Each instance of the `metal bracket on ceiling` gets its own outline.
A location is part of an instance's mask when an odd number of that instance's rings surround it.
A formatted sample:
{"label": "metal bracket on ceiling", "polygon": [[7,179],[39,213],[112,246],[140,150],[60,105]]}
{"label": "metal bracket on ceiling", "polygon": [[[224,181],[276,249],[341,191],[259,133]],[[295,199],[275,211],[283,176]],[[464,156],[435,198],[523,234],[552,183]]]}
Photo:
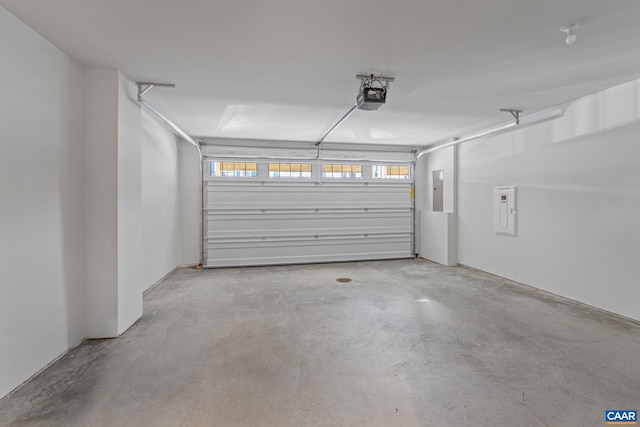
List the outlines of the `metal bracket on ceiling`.
{"label": "metal bracket on ceiling", "polygon": [[150,90],[155,87],[175,88],[175,84],[162,83],[142,82],[136,82],[138,89],[138,93],[137,97],[139,102],[143,101],[142,100],[142,96]]}
{"label": "metal bracket on ceiling", "polygon": [[361,84],[363,85],[367,82],[379,81],[380,83],[384,82],[384,88],[388,88],[391,81],[392,83],[395,79],[394,77],[376,76],[372,74],[368,75],[360,74],[356,74],[356,78],[361,80]]}
{"label": "metal bracket on ceiling", "polygon": [[522,110],[510,109],[504,108],[506,109],[499,109],[499,111],[512,113],[511,114],[516,121],[516,124],[520,124],[520,115],[523,111]]}

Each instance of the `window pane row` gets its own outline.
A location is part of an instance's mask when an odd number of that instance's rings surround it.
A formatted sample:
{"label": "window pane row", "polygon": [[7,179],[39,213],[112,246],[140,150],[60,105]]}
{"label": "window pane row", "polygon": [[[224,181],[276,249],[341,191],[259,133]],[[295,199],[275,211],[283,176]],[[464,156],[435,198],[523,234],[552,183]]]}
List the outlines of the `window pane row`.
{"label": "window pane row", "polygon": [[269,163],[269,177],[283,177],[306,178],[311,178],[311,163]]}
{"label": "window pane row", "polygon": [[409,166],[393,165],[374,165],[372,173],[373,178],[380,179],[410,179],[410,171]]}
{"label": "window pane row", "polygon": [[322,164],[322,177],[325,178],[362,178],[362,165],[346,164]]}
{"label": "window pane row", "polygon": [[[210,163],[210,176],[215,177],[258,177],[258,166],[257,162],[236,162],[214,161]],[[268,165],[268,176],[279,178],[312,178],[312,163],[290,163],[270,162]],[[363,178],[363,166],[360,164],[343,164],[323,163],[321,166],[321,178],[349,179],[356,179]],[[371,178],[378,179],[410,179],[410,167],[407,165],[372,165],[371,172]]]}
{"label": "window pane row", "polygon": [[210,162],[210,176],[235,177],[257,177],[257,162]]}

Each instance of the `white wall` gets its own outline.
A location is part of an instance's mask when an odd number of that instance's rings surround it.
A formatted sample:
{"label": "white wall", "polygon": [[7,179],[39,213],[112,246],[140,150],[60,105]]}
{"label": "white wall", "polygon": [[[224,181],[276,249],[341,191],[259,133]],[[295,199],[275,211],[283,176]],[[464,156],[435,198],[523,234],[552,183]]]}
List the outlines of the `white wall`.
{"label": "white wall", "polygon": [[[505,134],[462,144],[459,152],[458,258],[460,263],[520,282],[640,321],[640,264],[636,259],[640,251],[640,228],[638,220],[640,209],[640,136],[638,82],[632,82],[582,99],[574,103],[563,118]],[[498,185],[517,185],[518,237],[497,236],[493,232],[492,190]]]}
{"label": "white wall", "polygon": [[9,392],[85,337],[114,337],[127,329],[142,314],[142,291],[180,264],[180,196],[178,155],[175,136],[141,110],[134,98],[135,87],[116,70],[84,68],[0,7],[0,136],[0,328],[0,398]]}
{"label": "white wall", "polygon": [[124,333],[142,314],[142,292],[180,265],[181,257],[179,162],[177,144],[184,144],[140,106],[136,99],[136,85],[119,73],[118,110],[118,234],[118,334]]}
{"label": "white wall", "polygon": [[181,265],[194,265],[200,263],[200,249],[201,241],[200,230],[202,198],[201,193],[201,185],[200,162],[197,149],[193,146],[185,142],[180,141],[179,150],[180,174],[179,179],[180,191],[181,221]]}
{"label": "white wall", "polygon": [[82,88],[83,70],[79,65],[0,7],[0,218],[0,398],[83,338],[82,242]]}
{"label": "white wall", "polygon": [[180,237],[178,169],[176,139],[158,122],[150,117],[135,100],[136,86],[116,70],[87,69],[85,90],[86,154],[85,174],[86,178],[86,263],[87,311],[92,314],[87,319],[86,336],[93,338],[115,337],[123,333],[141,317],[143,310],[142,292],[180,264]]}
{"label": "white wall", "polygon": [[95,69],[86,69],[84,83],[84,171],[84,236],[85,254],[80,261],[84,263],[85,303],[86,309],[85,336],[93,338],[117,337],[118,321],[117,300],[118,296],[117,221],[118,187],[117,165],[118,159],[118,92],[119,76],[117,70]]}
{"label": "white wall", "polygon": [[[178,147],[187,143],[180,141],[170,132],[143,110],[141,116],[142,171],[142,249],[142,292],[155,283],[176,267],[181,264],[181,214],[179,177],[180,161],[178,154]],[[186,148],[196,151],[192,146]],[[198,238],[193,239],[197,242]]]}
{"label": "white wall", "polygon": [[143,229],[145,222],[143,218],[142,205],[141,113],[140,106],[135,100],[135,86],[118,72],[117,137],[117,305],[118,323],[117,332],[119,336],[142,316],[143,308],[142,292],[143,266]]}

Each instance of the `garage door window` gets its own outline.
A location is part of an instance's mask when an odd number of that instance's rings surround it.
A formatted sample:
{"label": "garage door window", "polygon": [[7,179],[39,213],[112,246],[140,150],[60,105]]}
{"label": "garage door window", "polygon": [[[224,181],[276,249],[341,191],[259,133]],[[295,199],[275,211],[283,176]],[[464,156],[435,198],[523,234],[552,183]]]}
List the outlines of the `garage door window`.
{"label": "garage door window", "polygon": [[257,162],[210,162],[210,176],[215,177],[257,177]]}
{"label": "garage door window", "polygon": [[410,180],[410,170],[409,166],[405,165],[374,165],[372,169],[372,175],[374,179],[397,179]]}
{"label": "garage door window", "polygon": [[311,178],[311,163],[269,163],[269,177],[292,178]]}
{"label": "garage door window", "polygon": [[347,179],[362,178],[362,165],[352,164],[322,164],[322,178],[332,178]]}

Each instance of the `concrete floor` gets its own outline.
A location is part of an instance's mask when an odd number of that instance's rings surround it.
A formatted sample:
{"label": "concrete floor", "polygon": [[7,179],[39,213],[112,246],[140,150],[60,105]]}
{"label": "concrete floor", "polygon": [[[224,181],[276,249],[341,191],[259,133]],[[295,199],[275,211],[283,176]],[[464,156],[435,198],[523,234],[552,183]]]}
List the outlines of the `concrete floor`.
{"label": "concrete floor", "polygon": [[[0,402],[0,426],[433,426],[456,425],[491,426],[603,426],[605,409],[640,409],[640,325],[504,280],[463,268],[448,268],[418,260],[211,270],[180,270],[145,295],[145,316],[119,339],[87,341]],[[352,277],[351,283],[337,283],[339,277]]]}

